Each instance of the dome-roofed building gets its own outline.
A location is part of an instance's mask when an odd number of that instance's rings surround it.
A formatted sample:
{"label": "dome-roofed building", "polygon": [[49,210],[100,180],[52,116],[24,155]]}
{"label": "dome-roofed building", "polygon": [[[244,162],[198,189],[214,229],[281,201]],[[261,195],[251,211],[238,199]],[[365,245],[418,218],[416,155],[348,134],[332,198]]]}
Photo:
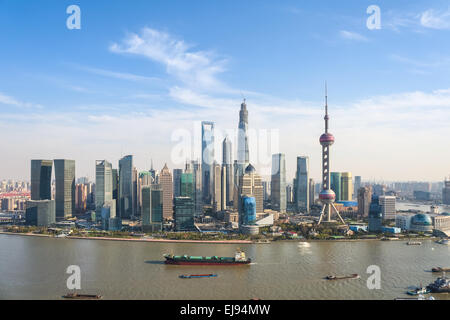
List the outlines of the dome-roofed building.
{"label": "dome-roofed building", "polygon": [[433,223],[431,218],[428,214],[420,213],[415,215],[411,218],[410,227],[411,232],[412,231],[419,232],[432,232],[433,230]]}
{"label": "dome-roofed building", "polygon": [[245,172],[246,173],[256,173],[256,170],[253,165],[250,164],[246,167]]}

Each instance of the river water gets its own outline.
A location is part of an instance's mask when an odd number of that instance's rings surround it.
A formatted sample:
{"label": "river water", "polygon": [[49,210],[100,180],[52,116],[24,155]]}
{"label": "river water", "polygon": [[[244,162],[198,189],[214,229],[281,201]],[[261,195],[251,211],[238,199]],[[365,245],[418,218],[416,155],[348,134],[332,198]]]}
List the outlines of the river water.
{"label": "river water", "polygon": [[[60,299],[62,294],[68,293],[66,268],[70,265],[78,265],[81,270],[81,293],[101,294],[106,299],[249,299],[253,298],[268,299],[391,299],[404,296],[409,286],[426,285],[434,281],[437,276],[428,271],[435,266],[450,267],[450,246],[441,245],[429,240],[423,242],[422,246],[409,246],[403,241],[317,242],[304,243],[296,242],[281,242],[266,244],[245,244],[239,245],[254,262],[248,266],[170,266],[162,263],[164,253],[200,255],[234,256],[237,244],[149,243],[141,242],[47,238],[0,234],[0,299]],[[368,265],[378,265],[381,271],[381,289],[368,289],[366,284],[369,276],[366,272]],[[357,273],[361,275],[360,279],[329,281],[322,278],[329,274],[346,274]],[[216,273],[218,278],[180,279],[179,274]],[[449,294],[432,294],[436,299],[450,299]]]}

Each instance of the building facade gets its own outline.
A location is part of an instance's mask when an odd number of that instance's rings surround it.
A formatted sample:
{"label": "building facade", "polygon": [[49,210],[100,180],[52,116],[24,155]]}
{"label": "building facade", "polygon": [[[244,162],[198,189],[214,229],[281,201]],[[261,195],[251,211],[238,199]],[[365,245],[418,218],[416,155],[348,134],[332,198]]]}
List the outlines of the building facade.
{"label": "building facade", "polygon": [[202,173],[202,183],[203,203],[207,205],[212,205],[212,179],[213,173],[212,168],[214,161],[214,122],[206,121],[201,121],[202,137],[202,161],[201,165]]}
{"label": "building facade", "polygon": [[309,198],[310,200],[309,189],[309,157],[305,156],[297,156],[297,164],[296,177],[294,181],[294,196],[295,200],[296,208],[298,212],[309,212],[310,207]]}
{"label": "building facade", "polygon": [[72,217],[75,211],[75,160],[59,159],[54,159],[55,171],[55,201],[56,219],[64,219]]}
{"label": "building facade", "polygon": [[349,172],[342,172],[341,175],[341,197],[340,201],[351,201],[353,197],[353,185],[352,174]]}
{"label": "building facade", "polygon": [[141,208],[142,228],[144,232],[157,232],[162,230],[163,220],[163,190],[159,185],[153,184],[152,185],[144,186],[142,189],[142,204]]}
{"label": "building facade", "polygon": [[128,154],[119,160],[119,203],[120,207],[119,210],[121,219],[129,219],[133,217],[134,213],[134,204],[136,195],[133,193],[134,189],[133,156]]}
{"label": "building facade", "polygon": [[187,197],[176,197],[174,201],[175,215],[175,231],[195,231],[194,219],[195,209],[194,202],[191,198]]}
{"label": "building facade", "polygon": [[51,184],[53,160],[31,160],[31,200],[51,200]]}
{"label": "building facade", "polygon": [[271,203],[272,209],[278,211],[282,213],[286,212],[287,201],[286,192],[286,170],[285,155],[281,153],[272,155],[272,162],[271,185]]}
{"label": "building facade", "polygon": [[163,219],[168,220],[173,219],[173,186],[172,175],[166,164],[165,164],[159,175],[159,183],[161,186],[163,194]]}

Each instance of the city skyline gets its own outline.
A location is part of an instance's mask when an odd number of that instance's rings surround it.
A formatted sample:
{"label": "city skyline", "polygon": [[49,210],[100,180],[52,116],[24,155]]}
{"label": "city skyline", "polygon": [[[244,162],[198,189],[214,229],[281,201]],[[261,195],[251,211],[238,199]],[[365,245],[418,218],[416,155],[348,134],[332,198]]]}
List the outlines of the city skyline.
{"label": "city skyline", "polygon": [[[239,105],[245,96],[250,119],[248,129],[261,130],[279,129],[279,149],[268,154],[282,153],[286,155],[286,175],[289,182],[295,176],[296,156],[309,156],[311,178],[320,182],[320,151],[317,147],[317,138],[322,130],[321,116],[323,83],[327,80],[329,85],[329,101],[333,118],[331,130],[338,141],[333,147],[333,172],[350,172],[364,180],[409,181],[442,181],[450,172],[446,162],[450,155],[450,150],[440,147],[447,144],[447,121],[450,117],[450,97],[449,58],[442,55],[450,45],[447,41],[449,26],[445,19],[449,8],[440,1],[398,5],[381,0],[381,30],[368,30],[366,24],[368,2],[362,1],[343,4],[304,4],[288,1],[280,6],[264,1],[257,7],[250,4],[239,4],[239,8],[223,3],[214,4],[214,11],[221,12],[220,20],[205,13],[213,11],[210,4],[196,5],[179,2],[168,11],[167,4],[136,2],[134,6],[118,5],[105,13],[106,2],[79,2],[83,17],[81,30],[68,30],[65,25],[67,5],[29,4],[5,1],[9,14],[0,16],[0,27],[9,33],[3,35],[5,47],[0,54],[0,67],[5,71],[0,78],[0,128],[7,134],[0,144],[3,154],[0,179],[28,179],[31,159],[75,159],[77,176],[95,177],[95,159],[107,159],[115,166],[124,155],[133,154],[138,171],[150,168],[150,158],[159,170],[167,161],[169,168],[183,168],[184,163],[172,163],[173,133],[180,129],[194,134],[194,122],[215,121],[215,132],[237,129]],[[250,162],[260,172],[259,164],[251,160],[255,152],[250,140]],[[30,26],[42,26],[32,37],[28,33]],[[215,156],[221,160],[221,148],[215,148]],[[322,22],[325,16],[331,23],[325,27]],[[25,8],[32,7],[33,15],[26,14]],[[236,24],[228,22],[232,16],[237,20]],[[233,140],[233,155],[238,154]]]}

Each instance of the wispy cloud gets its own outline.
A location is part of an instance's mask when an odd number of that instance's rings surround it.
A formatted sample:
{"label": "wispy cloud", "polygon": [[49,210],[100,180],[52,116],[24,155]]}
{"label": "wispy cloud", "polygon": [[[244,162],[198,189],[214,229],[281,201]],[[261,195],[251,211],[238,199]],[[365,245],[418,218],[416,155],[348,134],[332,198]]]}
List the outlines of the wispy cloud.
{"label": "wispy cloud", "polygon": [[143,28],[139,34],[135,33],[130,34],[119,44],[114,42],[110,47],[111,52],[126,54],[140,55],[162,64],[166,67],[167,73],[181,81],[187,86],[199,89],[222,89],[226,87],[216,76],[225,70],[226,59],[219,59],[212,51],[199,51],[193,50],[192,46],[183,41],[175,38],[168,33],[149,28]]}
{"label": "wispy cloud", "polygon": [[43,106],[39,104],[32,103],[26,102],[21,101],[11,96],[6,95],[0,92],[0,104],[8,105],[17,107],[32,108],[42,108]]}
{"label": "wispy cloud", "polygon": [[450,8],[446,10],[443,10],[439,11],[432,9],[430,9],[423,12],[420,17],[420,23],[423,27],[435,29],[450,29]]}
{"label": "wispy cloud", "polygon": [[111,77],[113,78],[131,81],[151,81],[160,80],[156,77],[150,77],[139,75],[129,73],[119,72],[108,70],[97,68],[82,66],[78,66],[78,68],[91,73],[107,77]]}
{"label": "wispy cloud", "polygon": [[348,40],[363,41],[368,41],[368,38],[358,33],[345,30],[341,30],[339,33],[340,37]]}

